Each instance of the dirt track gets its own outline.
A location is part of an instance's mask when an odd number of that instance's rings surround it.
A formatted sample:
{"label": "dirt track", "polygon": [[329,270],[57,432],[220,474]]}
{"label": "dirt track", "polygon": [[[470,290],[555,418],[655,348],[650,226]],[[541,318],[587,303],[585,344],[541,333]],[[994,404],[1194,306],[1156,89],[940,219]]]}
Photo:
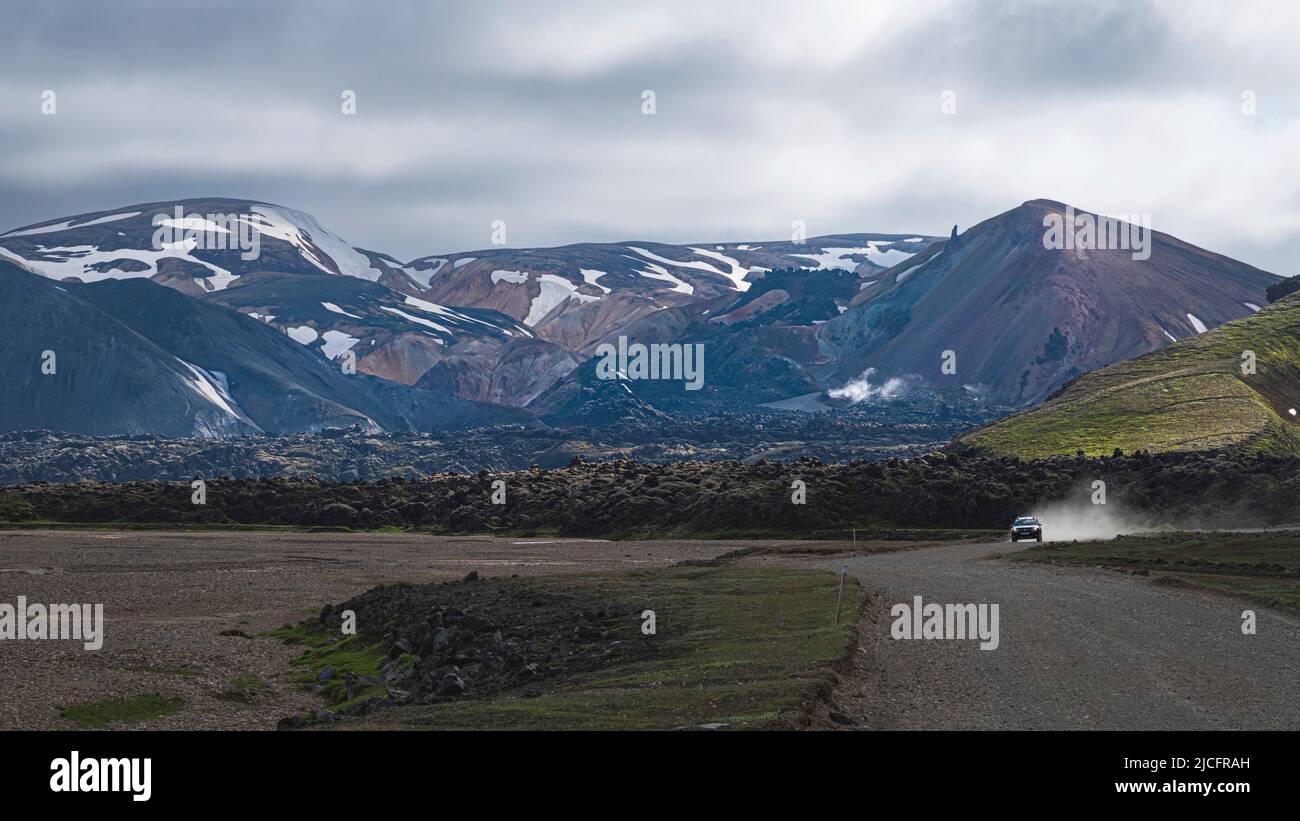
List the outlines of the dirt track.
{"label": "dirt track", "polygon": [[[847,565],[867,590],[879,595],[876,623],[866,623],[855,676],[837,696],[839,707],[871,729],[1300,729],[1300,619],[1221,596],[1153,584],[1149,579],[1100,570],[1067,569],[988,558],[1017,548],[1007,543],[939,547],[836,561],[835,566]],[[916,594],[926,603],[998,603],[1000,616],[1000,647],[984,652],[974,641],[896,640],[890,636],[892,605],[911,602]],[[1257,635],[1242,635],[1241,614],[1248,607],[1258,615]]]}

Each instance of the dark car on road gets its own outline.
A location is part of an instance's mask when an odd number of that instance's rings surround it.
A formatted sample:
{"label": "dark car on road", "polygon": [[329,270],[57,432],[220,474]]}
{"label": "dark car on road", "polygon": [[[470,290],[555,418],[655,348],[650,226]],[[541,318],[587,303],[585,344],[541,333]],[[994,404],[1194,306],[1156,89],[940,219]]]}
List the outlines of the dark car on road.
{"label": "dark car on road", "polygon": [[1010,529],[1011,542],[1016,542],[1023,539],[1032,539],[1042,543],[1042,525],[1036,518],[1029,516],[1016,518]]}

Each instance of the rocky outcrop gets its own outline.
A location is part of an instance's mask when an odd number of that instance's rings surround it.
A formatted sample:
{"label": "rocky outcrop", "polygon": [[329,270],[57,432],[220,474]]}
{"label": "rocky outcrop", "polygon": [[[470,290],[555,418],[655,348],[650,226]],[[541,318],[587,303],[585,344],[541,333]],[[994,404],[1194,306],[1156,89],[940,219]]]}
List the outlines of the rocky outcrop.
{"label": "rocky outcrop", "polygon": [[[343,675],[338,687],[317,686],[351,702],[340,709],[284,720],[279,727],[289,729],[400,706],[439,703],[467,697],[479,698],[509,691],[526,698],[538,696],[556,680],[655,655],[658,645],[653,637],[642,636],[638,629],[640,604],[605,600],[589,592],[567,593],[543,590],[519,578],[483,578],[473,571],[462,580],[440,584],[379,586],[338,605],[327,605],[318,616],[298,626],[308,637],[321,637],[320,656],[328,659],[330,645],[342,641],[342,612],[351,611],[358,632],[351,642],[382,658],[378,675],[364,676],[326,666],[320,672],[322,683]],[[372,698],[357,697],[368,691]]]}

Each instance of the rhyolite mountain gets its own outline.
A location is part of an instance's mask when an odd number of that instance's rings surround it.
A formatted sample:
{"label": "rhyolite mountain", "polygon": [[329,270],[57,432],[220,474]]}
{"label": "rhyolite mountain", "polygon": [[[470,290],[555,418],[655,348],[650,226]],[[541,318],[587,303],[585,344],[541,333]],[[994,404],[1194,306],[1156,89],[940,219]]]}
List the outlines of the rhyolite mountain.
{"label": "rhyolite mountain", "polygon": [[[660,380],[623,381],[618,383],[642,400],[664,409],[683,410],[702,404],[732,408],[747,407],[823,392],[819,374],[833,365],[817,336],[822,325],[842,312],[868,280],[850,270],[834,269],[816,272],[788,269],[765,272],[743,293],[721,295],[665,309],[635,319],[602,340],[614,346],[619,335],[648,344],[686,342],[702,345],[706,377],[699,391],[685,391],[682,381]],[[557,414],[593,384],[597,360],[591,358],[529,406],[546,414]]]}
{"label": "rhyolite mountain", "polygon": [[1267,455],[1300,455],[1300,293],[1295,292],[1249,316],[1150,353],[1084,375],[1039,406],[992,423],[959,439],[957,446],[1029,459],[1057,455],[1110,455],[1117,449],[1125,453],[1228,450]]}
{"label": "rhyolite mountain", "polygon": [[[54,290],[89,306],[85,316],[69,314],[48,333],[75,335],[74,325],[100,323],[109,338],[126,328],[174,360],[160,374],[194,367],[222,374],[237,405],[223,416],[171,398],[133,425],[111,414],[76,428],[77,410],[5,409],[5,427],[211,435],[306,430],[356,423],[365,429],[414,430],[537,419],[556,424],[651,418],[657,413],[755,407],[832,409],[826,393],[870,374],[870,380],[1006,408],[1030,406],[1078,374],[1150,351],[1254,311],[1281,278],[1154,232],[1150,260],[1134,260],[1127,251],[1060,252],[1043,247],[1044,218],[1065,206],[1037,199],[947,239],[907,234],[844,234],[792,241],[667,244],[644,241],[441,253],[403,263],[390,255],[353,247],[304,213],[269,203],[225,198],[137,205],[38,223],[0,235],[0,258],[61,284]],[[621,382],[616,390],[593,379],[596,348],[619,340],[702,344],[705,352],[705,388],[687,392],[680,382]],[[154,247],[155,217],[179,229],[205,227],[207,215],[231,215],[259,231],[261,254],[245,261],[238,250],[207,250],[185,235],[161,249]],[[161,339],[157,328],[172,311],[185,316],[189,337]],[[276,418],[277,391],[320,399]],[[26,344],[18,311],[5,303],[7,341]],[[940,373],[941,354],[956,352],[956,375]],[[196,362],[183,343],[207,351],[207,362]],[[358,374],[343,374],[341,365],[354,358]],[[248,369],[276,374],[263,384]],[[130,310],[132,302],[150,306],[148,315]]]}
{"label": "rhyolite mountain", "polygon": [[[1056,250],[1045,246],[1045,222],[1053,215],[1064,217],[1067,205],[1040,198],[995,216],[887,271],[853,300],[848,310],[828,322],[818,335],[835,363],[829,381],[847,381],[873,367],[878,379],[905,378],[932,389],[963,389],[996,405],[1025,406],[1042,400],[1074,376],[1138,356],[1256,311],[1267,302],[1266,290],[1282,278],[1151,230],[1149,259],[1135,259],[1131,250]],[[943,373],[944,351],[955,354],[955,373]]]}
{"label": "rhyolite mountain", "polygon": [[768,271],[791,268],[813,271],[848,271],[865,278],[906,260],[935,239],[912,235],[844,234],[791,242],[668,245],[653,242],[589,243],[546,249],[494,249],[414,259],[403,269],[425,287],[421,295],[435,302],[495,309],[524,321],[541,336],[579,352],[635,318],[666,309],[723,296],[743,294]]}
{"label": "rhyolite mountain", "polygon": [[337,362],[346,351],[354,355],[357,370],[405,384],[414,384],[436,363],[444,358],[498,351],[513,340],[533,339],[534,333],[526,325],[496,311],[474,308],[450,309],[357,277],[260,271],[243,275],[226,288],[203,297],[207,302],[227,306],[285,332],[293,340]]}

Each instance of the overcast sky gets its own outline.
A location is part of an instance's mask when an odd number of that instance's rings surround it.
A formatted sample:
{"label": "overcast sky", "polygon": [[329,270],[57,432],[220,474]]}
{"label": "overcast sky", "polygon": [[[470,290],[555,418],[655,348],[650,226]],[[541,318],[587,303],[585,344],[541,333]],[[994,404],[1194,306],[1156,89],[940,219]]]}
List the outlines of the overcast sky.
{"label": "overcast sky", "polygon": [[[647,2],[313,2],[108,3],[0,1],[0,228],[145,201],[231,195],[304,209],[353,244],[408,258],[489,246],[492,220],[506,220],[510,246],[553,245],[585,240],[738,241],[788,238],[792,220],[806,221],[809,234],[870,231],[947,234],[1033,198],[1048,197],[1105,213],[1150,214],[1155,228],[1277,273],[1300,273],[1300,2],[1164,2],[864,2]],[[357,115],[340,112],[343,90],[356,91]],[[41,114],[44,90],[56,92],[56,114]],[[655,114],[642,114],[645,90],[655,92]],[[948,90],[956,113],[942,110]],[[1249,91],[1255,113],[1242,111]]]}

